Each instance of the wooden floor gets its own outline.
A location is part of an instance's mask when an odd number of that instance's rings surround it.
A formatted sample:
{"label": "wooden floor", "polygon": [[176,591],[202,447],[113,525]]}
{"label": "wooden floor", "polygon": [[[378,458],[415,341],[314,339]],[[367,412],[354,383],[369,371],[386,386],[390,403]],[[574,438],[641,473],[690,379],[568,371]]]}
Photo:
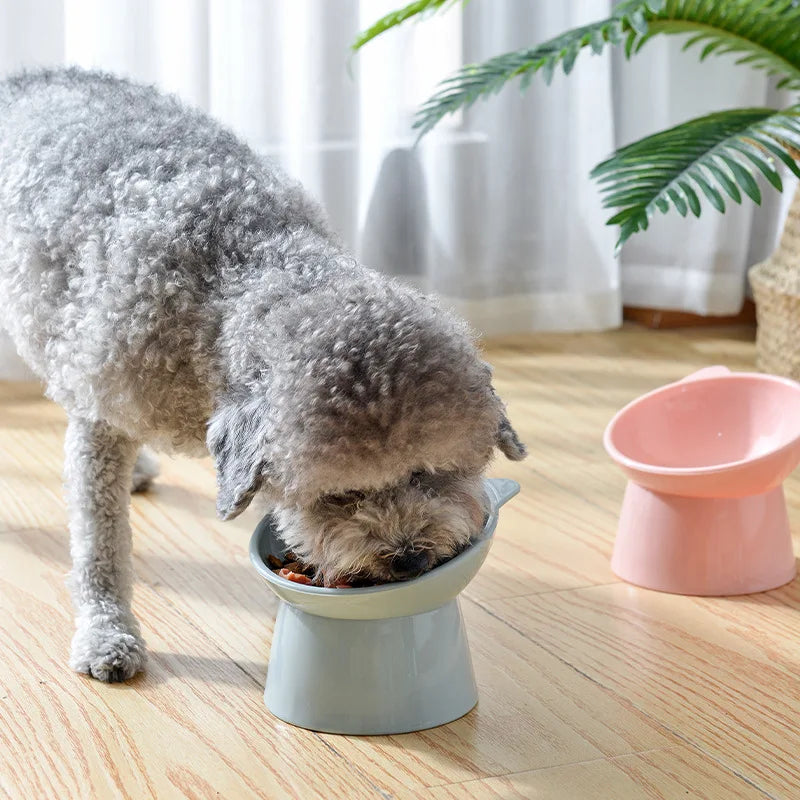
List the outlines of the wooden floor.
{"label": "wooden floor", "polygon": [[[630,327],[609,334],[529,337],[493,343],[488,353],[514,422],[531,446],[532,456],[519,466],[497,461],[493,473],[516,478],[524,491],[505,508],[490,558],[462,598],[480,688],[479,708],[451,725],[418,734],[360,739],[311,733],[280,723],[265,710],[261,696],[276,602],[248,564],[247,544],[257,513],[223,524],[215,519],[213,473],[208,462],[166,460],[156,490],[133,501],[137,579],[135,603],[151,653],[149,670],[127,685],[106,686],[72,673],[65,665],[71,633],[70,603],[64,583],[69,553],[60,480],[64,415],[29,385],[0,384],[0,797],[19,798],[363,798],[600,798],[800,798],[800,581],[768,594],[732,599],[701,599],[658,594],[623,584],[608,569],[623,480],[600,446],[602,430],[613,412],[640,393],[718,361],[739,369],[753,367],[752,330],[651,331]],[[793,478],[788,491],[793,527],[800,534],[800,479]]]}

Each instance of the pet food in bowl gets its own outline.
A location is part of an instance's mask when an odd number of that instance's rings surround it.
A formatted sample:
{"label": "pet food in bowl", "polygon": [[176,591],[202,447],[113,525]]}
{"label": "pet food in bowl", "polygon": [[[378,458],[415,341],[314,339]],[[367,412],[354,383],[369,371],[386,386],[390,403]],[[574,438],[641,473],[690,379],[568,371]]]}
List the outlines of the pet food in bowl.
{"label": "pet food in bowl", "polygon": [[303,563],[291,552],[287,552],[282,559],[274,555],[269,555],[267,560],[269,566],[276,575],[289,581],[305,585],[316,585],[339,589],[352,588],[352,583],[343,582],[327,583],[321,575],[317,575],[315,569]]}

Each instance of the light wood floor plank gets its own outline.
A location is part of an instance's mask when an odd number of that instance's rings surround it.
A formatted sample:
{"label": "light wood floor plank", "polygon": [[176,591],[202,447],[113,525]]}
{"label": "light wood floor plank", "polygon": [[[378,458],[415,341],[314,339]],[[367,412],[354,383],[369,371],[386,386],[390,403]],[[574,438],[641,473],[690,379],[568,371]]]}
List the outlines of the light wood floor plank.
{"label": "light wood floor plank", "polygon": [[[32,428],[6,427],[5,403],[3,409],[3,418],[0,422],[0,493],[3,503],[0,519],[0,532],[61,524],[64,520],[63,479],[63,423],[47,424]],[[45,410],[52,405],[40,400],[32,406]]]}
{"label": "light wood floor plank", "polygon": [[471,642],[481,698],[477,710],[449,726],[415,734],[365,739],[354,737],[327,737],[345,757],[358,764],[372,780],[390,794],[402,790],[462,781],[475,777],[508,773],[668,746],[677,742],[674,737],[610,693],[580,675],[473,604],[462,603]]}
{"label": "light wood floor plank", "polygon": [[145,675],[122,686],[106,686],[70,672],[64,667],[71,630],[68,597],[62,581],[66,542],[60,532],[30,531],[0,535],[0,670],[3,698],[0,702],[0,750],[3,754],[0,784],[10,797],[28,798],[129,797],[281,797],[375,797],[380,795],[314,734],[277,723],[260,703],[260,685],[155,591],[140,583],[134,604],[154,653]]}
{"label": "light wood floor plank", "polygon": [[666,595],[620,584],[545,595],[490,601],[488,607],[520,633],[637,708],[735,772],[745,776],[764,791],[778,797],[793,797],[800,784],[800,739],[797,722],[800,712],[800,622],[796,610],[770,602],[769,597],[755,598],[704,599]]}
{"label": "light wood floor plank", "polygon": [[[252,510],[230,524],[214,518],[214,476],[209,460],[166,459],[154,492],[133,499],[135,602],[153,655],[146,675],[125,686],[107,687],[72,674],[65,665],[72,624],[63,578],[70,565],[61,482],[64,415],[31,384],[0,384],[0,796],[29,797],[459,797],[636,798],[799,796],[800,581],[770,594],[734,600],[702,600],[655,594],[619,583],[608,567],[624,480],[602,451],[601,432],[615,411],[637,395],[712,363],[752,369],[752,330],[741,328],[657,333],[629,327],[613,333],[508,338],[488,345],[497,388],[533,455],[520,465],[497,460],[492,473],[519,479],[524,492],[505,509],[489,559],[462,599],[482,698],[476,711],[447,727],[405,736],[366,738],[321,736],[292,728],[268,715],[261,696],[277,602],[248,564],[247,545],[260,510]],[[797,542],[800,548],[800,478],[791,478],[786,491]]]}
{"label": "light wood floor plank", "polygon": [[612,798],[616,800],[675,800],[681,797],[702,800],[765,800],[765,794],[692,748],[679,747],[550,768],[503,777],[486,779],[439,787],[422,793],[396,795],[398,800],[424,797],[433,800],[529,800],[553,798]]}

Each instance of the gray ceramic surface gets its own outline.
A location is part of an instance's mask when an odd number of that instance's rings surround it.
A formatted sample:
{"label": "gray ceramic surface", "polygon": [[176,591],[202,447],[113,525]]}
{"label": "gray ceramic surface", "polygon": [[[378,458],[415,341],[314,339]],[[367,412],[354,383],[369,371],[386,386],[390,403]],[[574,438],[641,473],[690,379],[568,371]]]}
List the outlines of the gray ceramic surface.
{"label": "gray ceramic surface", "polygon": [[267,555],[283,556],[284,548],[267,516],[253,533],[250,549],[251,561],[281,600],[272,643],[264,700],[272,713],[290,723],[313,730],[354,735],[401,733],[445,724],[467,713],[478,700],[467,639],[457,597],[479,569],[488,552],[497,523],[499,508],[519,491],[519,485],[511,480],[491,479],[485,482],[491,510],[480,538],[462,554],[418,578],[409,581],[357,589],[331,589],[295,584],[277,576],[266,564]]}

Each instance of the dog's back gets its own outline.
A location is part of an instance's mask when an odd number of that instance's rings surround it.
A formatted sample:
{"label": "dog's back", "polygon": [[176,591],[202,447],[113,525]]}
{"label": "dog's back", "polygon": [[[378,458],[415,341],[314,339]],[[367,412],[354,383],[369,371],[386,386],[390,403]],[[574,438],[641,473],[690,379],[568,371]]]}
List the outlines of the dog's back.
{"label": "dog's back", "polygon": [[[0,83],[0,297],[0,326],[8,329],[25,359],[46,382],[51,396],[70,410],[96,417],[133,417],[176,412],[205,421],[211,396],[219,379],[212,355],[219,321],[215,302],[222,282],[239,274],[272,233],[298,226],[331,237],[321,211],[303,192],[211,117],[151,88],[100,73],[69,69],[23,73]],[[203,429],[189,434],[202,441]]]}
{"label": "dog's back", "polygon": [[20,75],[0,84],[0,298],[0,324],[9,330],[23,356],[46,382],[48,393],[74,418],[102,421],[137,441],[203,451],[208,420],[220,452],[225,442],[264,443],[277,487],[303,487],[307,493],[392,483],[416,465],[458,465],[473,472],[484,465],[494,448],[503,411],[466,326],[430,301],[355,262],[337,243],[318,207],[306,194],[210,117],[152,89],[99,73],[59,70]]}

